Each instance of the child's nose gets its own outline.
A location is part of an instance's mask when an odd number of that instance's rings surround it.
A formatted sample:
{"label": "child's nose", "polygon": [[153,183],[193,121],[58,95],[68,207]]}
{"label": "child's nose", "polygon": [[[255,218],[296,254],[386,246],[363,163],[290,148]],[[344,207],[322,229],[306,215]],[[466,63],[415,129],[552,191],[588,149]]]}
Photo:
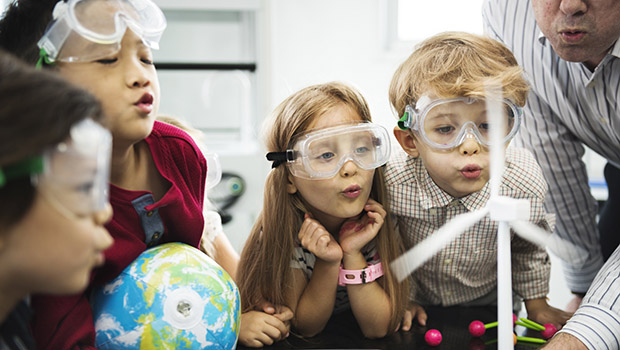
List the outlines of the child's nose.
{"label": "child's nose", "polygon": [[104,208],[94,213],[93,214],[93,219],[96,225],[100,225],[101,226],[105,224],[112,218],[113,212],[111,205],[107,203]]}
{"label": "child's nose", "polygon": [[477,140],[475,136],[470,133],[469,133],[459,147],[459,152],[463,155],[469,155],[478,154],[480,151],[480,145]]}
{"label": "child's nose", "polygon": [[150,85],[150,80],[149,75],[146,68],[143,66],[141,61],[137,58],[132,58],[127,65],[126,74],[126,82],[128,86],[133,87],[144,87]]}
{"label": "child's nose", "polygon": [[357,173],[358,169],[358,166],[351,160],[347,160],[341,169],[341,175],[345,177],[351,176]]}

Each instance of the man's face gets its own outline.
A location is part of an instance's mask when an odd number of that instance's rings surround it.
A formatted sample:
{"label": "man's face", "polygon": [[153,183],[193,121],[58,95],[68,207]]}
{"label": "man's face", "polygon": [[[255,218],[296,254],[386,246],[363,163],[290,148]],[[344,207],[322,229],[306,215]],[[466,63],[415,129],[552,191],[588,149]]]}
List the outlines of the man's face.
{"label": "man's face", "polygon": [[573,62],[583,62],[588,68],[593,69],[600,63],[614,43],[620,37],[620,0],[592,0],[588,1],[574,0],[532,0],[534,12],[538,25],[551,44],[554,50],[562,59]]}

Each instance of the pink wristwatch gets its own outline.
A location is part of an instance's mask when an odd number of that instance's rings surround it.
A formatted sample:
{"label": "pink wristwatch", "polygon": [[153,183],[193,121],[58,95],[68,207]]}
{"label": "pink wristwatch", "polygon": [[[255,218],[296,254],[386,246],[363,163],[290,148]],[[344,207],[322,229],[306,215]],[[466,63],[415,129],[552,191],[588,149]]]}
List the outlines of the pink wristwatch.
{"label": "pink wristwatch", "polygon": [[349,270],[343,269],[342,264],[340,267],[338,283],[341,287],[347,284],[363,284],[371,282],[384,275],[382,265],[380,261],[379,263],[373,265],[369,265],[365,268],[360,270]]}

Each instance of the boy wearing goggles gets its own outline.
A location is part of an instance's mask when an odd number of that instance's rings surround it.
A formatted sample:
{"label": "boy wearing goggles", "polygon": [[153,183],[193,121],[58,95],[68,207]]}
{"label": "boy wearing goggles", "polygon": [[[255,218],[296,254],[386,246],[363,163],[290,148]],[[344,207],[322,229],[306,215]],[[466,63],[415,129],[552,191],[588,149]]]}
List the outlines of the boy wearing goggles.
{"label": "boy wearing goggles", "polygon": [[104,263],[104,250],[112,246],[112,239],[103,225],[112,217],[108,196],[109,167],[112,135],[95,121],[101,119],[101,108],[94,97],[53,74],[34,71],[1,51],[0,56],[0,156],[0,287],[2,294],[0,301],[0,349],[36,349],[28,324],[30,317],[28,296],[37,293],[65,294],[82,292],[88,285],[92,269]]}
{"label": "boy wearing goggles", "polygon": [[[421,43],[412,54],[395,72],[390,88],[390,102],[401,118],[393,132],[404,151],[392,158],[386,169],[386,182],[392,199],[391,206],[409,248],[425,239],[454,216],[484,207],[489,197],[489,153],[488,124],[484,92],[486,82],[500,83],[503,89],[504,142],[507,146],[518,130],[521,116],[521,107],[525,103],[528,87],[511,52],[501,44],[491,39],[466,33],[448,32],[432,37]],[[486,217],[452,242],[411,275],[416,296],[403,324],[408,327],[412,316],[424,326],[427,318],[423,305],[496,305],[497,269],[496,265],[497,223]],[[550,264],[546,251],[512,234],[513,292],[524,300],[529,319],[542,323],[554,323],[559,329],[571,315],[549,305],[545,298],[549,290]],[[506,148],[506,167],[500,190],[501,195],[527,199],[531,202],[530,221],[546,229],[551,229],[553,217],[544,212],[543,203],[547,188],[540,169],[530,153],[522,149]]]}
{"label": "boy wearing goggles", "polygon": [[[106,226],[117,242],[105,252],[106,264],[92,274],[91,286],[103,285],[115,277],[142,252],[148,247],[167,242],[179,242],[198,247],[205,226],[202,213],[207,173],[207,165],[204,157],[190,136],[178,128],[156,121],[160,97],[160,90],[151,50],[156,49],[166,24],[163,13],[152,0],[20,0],[10,6],[0,23],[0,44],[30,63],[55,71],[68,80],[89,91],[98,98],[103,108],[104,122],[113,135],[109,198],[115,212],[112,220]],[[87,293],[60,297],[41,295],[32,298],[36,316],[32,325],[37,342],[45,349],[94,348],[95,329]]]}

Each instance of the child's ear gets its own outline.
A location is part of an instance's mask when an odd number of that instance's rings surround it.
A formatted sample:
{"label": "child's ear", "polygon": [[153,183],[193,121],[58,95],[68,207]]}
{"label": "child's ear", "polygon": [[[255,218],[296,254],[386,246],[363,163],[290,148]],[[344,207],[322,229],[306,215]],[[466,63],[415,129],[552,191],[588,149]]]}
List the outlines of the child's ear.
{"label": "child's ear", "polygon": [[286,186],[287,192],[287,193],[291,194],[295,194],[297,191],[297,189],[293,181],[291,173],[290,175],[289,173],[287,177],[288,181],[288,182]]}
{"label": "child's ear", "polygon": [[396,126],[393,131],[396,138],[398,142],[406,153],[413,157],[418,157],[419,153],[415,144],[414,138],[410,130],[403,130]]}

